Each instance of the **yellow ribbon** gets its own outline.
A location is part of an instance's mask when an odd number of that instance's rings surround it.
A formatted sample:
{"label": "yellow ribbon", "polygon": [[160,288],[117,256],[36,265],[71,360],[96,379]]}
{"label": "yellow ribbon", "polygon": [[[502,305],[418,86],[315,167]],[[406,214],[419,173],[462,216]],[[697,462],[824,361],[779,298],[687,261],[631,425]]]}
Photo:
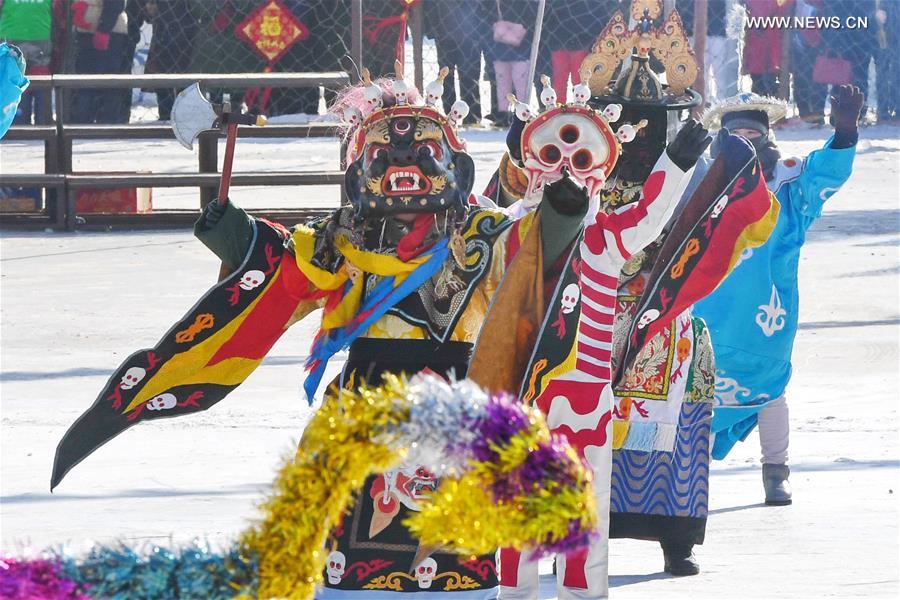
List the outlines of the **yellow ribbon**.
{"label": "yellow ribbon", "polygon": [[[340,237],[336,240],[335,247],[344,257],[344,262],[335,273],[315,266],[311,261],[315,247],[315,230],[305,226],[298,226],[292,235],[296,261],[299,269],[317,289],[332,291],[340,289],[350,277],[350,269],[356,267],[364,273],[370,273],[380,277],[395,276],[394,286],[399,285],[419,266],[428,260],[428,256],[420,256],[405,262],[396,257],[358,249],[345,237]],[[324,331],[344,326],[358,313],[364,289],[364,277],[359,277],[338,304],[323,315],[321,327]]]}

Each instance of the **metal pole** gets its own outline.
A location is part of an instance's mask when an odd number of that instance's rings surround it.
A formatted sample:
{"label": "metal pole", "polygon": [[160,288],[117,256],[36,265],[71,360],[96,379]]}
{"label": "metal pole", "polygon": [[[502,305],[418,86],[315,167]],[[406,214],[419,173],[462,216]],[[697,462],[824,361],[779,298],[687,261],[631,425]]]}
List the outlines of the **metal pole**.
{"label": "metal pole", "polygon": [[414,67],[414,84],[420,91],[424,90],[423,40],[424,36],[423,14],[421,5],[415,5],[410,12],[410,28],[412,40],[413,59]]}
{"label": "metal pole", "polygon": [[524,102],[530,105],[533,92],[537,58],[541,39],[543,19],[545,8],[545,0],[539,0],[538,5],[538,10],[535,23],[535,29],[531,48],[529,76],[526,98]]}
{"label": "metal pole", "polygon": [[704,111],[708,96],[706,82],[706,72],[705,55],[707,31],[708,0],[695,0],[693,29],[694,33],[694,50],[698,66],[698,76],[696,82],[696,87],[702,98],[701,104],[693,109],[693,116],[697,117]]}
{"label": "metal pole", "polygon": [[782,37],[781,58],[779,72],[779,96],[785,100],[790,100],[791,80],[792,73],[791,64],[791,37],[792,33],[790,29],[785,29],[782,33]]}
{"label": "metal pole", "polygon": [[[362,41],[362,0],[352,0],[351,7],[351,28],[350,32],[351,40],[351,56],[356,65],[357,70],[361,71],[364,66],[363,60]],[[357,74],[350,71],[351,83],[357,83]]]}

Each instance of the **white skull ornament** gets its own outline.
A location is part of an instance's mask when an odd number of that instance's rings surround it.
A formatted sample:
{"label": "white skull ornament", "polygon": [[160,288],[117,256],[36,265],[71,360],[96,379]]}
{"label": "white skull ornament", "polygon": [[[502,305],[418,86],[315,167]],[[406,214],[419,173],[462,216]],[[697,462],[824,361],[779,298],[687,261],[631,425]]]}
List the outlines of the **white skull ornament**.
{"label": "white skull ornament", "polygon": [[459,100],[452,105],[449,117],[453,121],[455,125],[459,125],[469,113],[469,106],[465,101]]}
{"label": "white skull ornament", "polygon": [[581,83],[573,87],[573,98],[576,105],[582,106],[586,105],[591,96],[590,88],[586,83]]}
{"label": "white skull ornament", "polygon": [[638,322],[638,329],[643,329],[648,326],[651,322],[655,321],[660,315],[660,311],[656,309],[647,309],[641,316]]}
{"label": "white skull ornament", "polygon": [[616,132],[616,136],[621,143],[627,143],[632,141],[635,137],[638,131],[647,125],[647,120],[642,120],[635,125],[629,123],[625,123],[620,126]]}
{"label": "white skull ornament", "polygon": [[382,90],[380,86],[376,84],[372,81],[370,72],[367,68],[363,68],[361,74],[362,84],[365,85],[363,94],[366,103],[365,107],[367,116],[383,106]]}
{"label": "white skull ornament", "polygon": [[420,589],[427,589],[431,587],[437,568],[437,564],[435,560],[429,557],[423,560],[418,566],[415,571],[415,575]]}
{"label": "white skull ornament", "polygon": [[542,75],[541,80],[543,88],[540,94],[540,100],[546,109],[555,107],[557,104],[557,94],[551,85],[551,79],[546,75]]}
{"label": "white skull ornament", "polygon": [[509,94],[507,98],[510,105],[513,109],[516,116],[519,120],[526,122],[532,120],[533,114],[529,105],[518,100],[514,94]]}
{"label": "white skull ornament", "polygon": [[177,399],[172,393],[165,393],[152,398],[147,404],[147,409],[151,411],[166,410],[173,408],[177,403]]}
{"label": "white skull ornament", "polygon": [[437,79],[429,83],[425,88],[426,96],[426,104],[430,106],[434,106],[440,110],[442,109],[442,98],[444,91],[443,81],[449,73],[449,68],[445,66],[440,69]]}
{"label": "white skull ornament", "polygon": [[622,111],[622,105],[613,103],[606,106],[603,111],[603,115],[607,122],[616,122],[620,118]]}
{"label": "white skull ornament", "polygon": [[373,84],[366,87],[364,91],[364,96],[366,103],[366,107],[370,113],[382,107],[382,91],[380,87],[374,84]]}
{"label": "white skull ornament", "polygon": [[633,140],[636,134],[635,128],[629,123],[625,123],[619,127],[616,133],[617,138],[623,143],[629,142]]}
{"label": "white skull ornament", "polygon": [[571,283],[564,288],[561,299],[561,310],[563,314],[568,314],[572,313],[580,298],[580,290],[578,284],[574,283]]}
{"label": "white skull ornament", "polygon": [[146,375],[146,370],[140,367],[130,367],[125,373],[120,382],[120,388],[126,390],[130,390],[141,381]]}
{"label": "white skull ornament", "polygon": [[326,566],[326,571],[328,583],[335,585],[340,583],[344,575],[346,563],[346,558],[344,554],[338,551],[333,551],[328,555]]}
{"label": "white skull ornament", "polygon": [[437,81],[433,81],[427,85],[425,89],[426,95],[426,104],[433,106],[438,106],[438,104],[441,100],[443,94],[444,88],[443,84]]}
{"label": "white skull ornament", "polygon": [[393,82],[393,91],[397,105],[404,105],[408,104],[409,88],[408,84],[401,79],[398,79]]}
{"label": "white skull ornament", "polygon": [[251,270],[244,273],[239,283],[240,288],[247,291],[254,289],[263,283],[265,279],[265,274],[259,270]]}
{"label": "white skull ornament", "polygon": [[356,127],[362,122],[362,115],[358,108],[350,106],[343,109],[343,119],[351,128]]}

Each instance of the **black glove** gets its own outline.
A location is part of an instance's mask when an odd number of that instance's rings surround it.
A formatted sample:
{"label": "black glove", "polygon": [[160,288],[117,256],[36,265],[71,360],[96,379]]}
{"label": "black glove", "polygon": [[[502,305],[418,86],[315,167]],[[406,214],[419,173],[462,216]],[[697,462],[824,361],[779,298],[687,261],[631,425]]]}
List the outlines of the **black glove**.
{"label": "black glove", "polygon": [[666,151],[670,159],[685,172],[692,168],[712,141],[707,130],[696,119],[689,119],[677,133],[674,140],[668,144]]}
{"label": "black glove", "polygon": [[203,220],[204,228],[208,230],[214,228],[226,211],[228,204],[222,203],[215,199],[207,204],[203,211]]}
{"label": "black glove", "polygon": [[710,154],[712,159],[715,159],[718,155],[726,140],[730,136],[730,131],[725,127],[721,127],[719,131],[713,140],[710,147]]}
{"label": "black glove", "polygon": [[521,144],[521,140],[522,132],[527,122],[519,120],[513,113],[512,122],[508,131],[506,139],[506,143],[510,157],[520,166],[522,159]]}
{"label": "black glove", "polygon": [[587,190],[569,177],[568,171],[564,166],[561,179],[545,186],[543,194],[553,209],[561,215],[572,216],[584,213],[589,200]]}
{"label": "black glove", "polygon": [[836,131],[853,132],[857,130],[861,111],[865,98],[860,88],[852,85],[841,85],[833,89],[830,99],[831,105],[831,112],[830,121]]}

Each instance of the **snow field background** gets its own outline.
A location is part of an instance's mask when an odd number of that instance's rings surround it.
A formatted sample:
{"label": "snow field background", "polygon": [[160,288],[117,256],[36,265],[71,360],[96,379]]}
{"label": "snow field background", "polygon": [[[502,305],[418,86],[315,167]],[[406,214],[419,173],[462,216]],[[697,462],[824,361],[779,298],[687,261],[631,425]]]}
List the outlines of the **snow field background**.
{"label": "snow field background", "polygon": [[[317,324],[317,314],[291,328],[247,382],[212,410],[189,417],[137,425],[76,466],[51,496],[48,487],[55,446],[67,428],[92,402],[115,367],[135,349],[150,347],[215,282],[219,261],[185,230],[95,233],[1,233],[0,242],[0,551],[25,553],[65,544],[73,553],[87,550],[89,543],[176,544],[199,538],[224,546],[252,519],[282,459],[291,453],[311,413],[301,397],[302,365]],[[632,540],[611,541],[611,598],[896,598],[898,593],[898,495],[900,491],[900,442],[898,438],[900,293],[900,129],[880,126],[862,129],[854,174],[811,229],[801,260],[801,325],[794,352],[794,376],[787,393],[792,419],[791,463],[795,502],[789,507],[764,507],[756,433],[712,468],[710,514],[705,544],[695,549],[703,570],[697,577],[673,578],[662,572],[662,555],[657,544]],[[75,170],[151,170],[155,172],[196,172],[196,158],[173,142],[128,142],[75,142]],[[236,171],[337,169],[338,153],[336,140],[241,140],[236,155]],[[237,189],[232,197],[242,207],[338,206],[337,187]],[[477,190],[483,188],[503,149],[503,133],[478,130],[465,132],[478,170]],[[0,168],[39,173],[42,166],[42,146],[25,141],[0,144]],[[827,130],[778,131],[784,155],[802,156],[823,145]],[[197,190],[153,190],[156,208],[197,207]],[[546,575],[541,598],[555,597],[553,580]],[[325,379],[338,371],[345,354],[336,356]]]}

